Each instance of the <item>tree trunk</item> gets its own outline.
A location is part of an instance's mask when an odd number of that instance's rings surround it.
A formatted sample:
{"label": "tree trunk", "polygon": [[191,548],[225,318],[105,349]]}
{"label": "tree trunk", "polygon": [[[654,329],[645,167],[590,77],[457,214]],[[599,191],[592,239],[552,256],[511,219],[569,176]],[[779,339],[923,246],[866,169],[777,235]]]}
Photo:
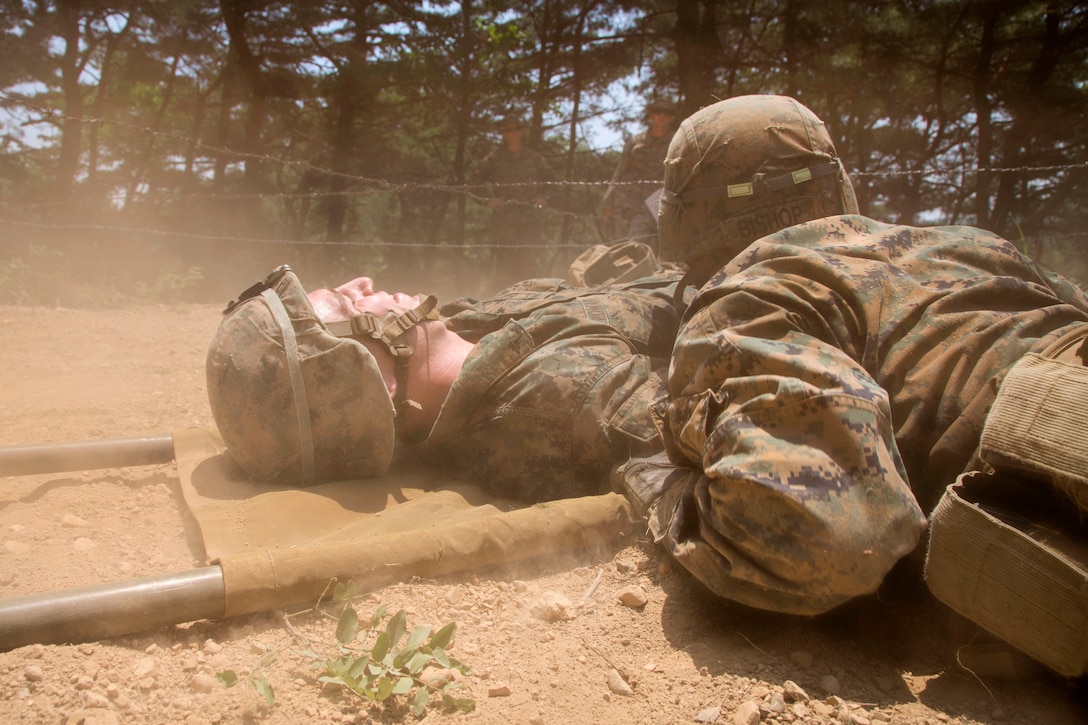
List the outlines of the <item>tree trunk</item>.
{"label": "tree trunk", "polygon": [[996,3],[991,2],[984,5],[983,12],[982,35],[979,42],[979,52],[974,71],[973,84],[973,91],[978,127],[977,174],[975,196],[975,211],[976,223],[979,227],[988,228],[991,222],[989,201],[991,173],[987,170],[992,162],[993,148],[992,105],[989,97],[992,59],[994,48],[998,9]]}
{"label": "tree trunk", "polygon": [[61,143],[55,179],[54,193],[59,201],[67,202],[71,199],[81,151],[84,105],[79,80],[82,69],[79,50],[80,36],[80,3],[76,0],[63,0],[58,3],[57,10],[61,36],[66,44],[61,61],[61,87],[64,103]]}
{"label": "tree trunk", "polygon": [[677,0],[676,6],[677,20],[671,34],[677,54],[677,68],[682,116],[686,116],[711,101],[715,74],[720,56],[716,25],[715,0]]}
{"label": "tree trunk", "polygon": [[[1013,168],[1038,164],[1037,158],[1030,158],[1040,117],[1047,109],[1044,91],[1055,71],[1060,56],[1064,50],[1060,37],[1060,20],[1055,13],[1048,11],[1043,18],[1044,28],[1038,44],[1039,51],[1026,78],[1023,93],[1026,101],[1018,110],[1014,121],[1005,140],[1002,166]],[[1032,172],[1006,171],[1001,174],[994,202],[991,222],[993,231],[1006,236],[1010,235],[1019,230],[1013,229],[1017,214],[1024,206],[1022,200],[1026,195],[1022,193],[1022,186],[1028,182]]]}
{"label": "tree trunk", "polygon": [[262,149],[261,134],[263,127],[267,94],[260,66],[260,59],[253,53],[246,35],[246,9],[242,0],[221,0],[221,8],[230,43],[229,54],[239,78],[243,80],[248,92],[248,107],[243,125],[242,151],[246,154],[244,161],[245,169],[243,180],[243,190],[250,192],[260,191],[260,179],[262,164],[259,158]]}

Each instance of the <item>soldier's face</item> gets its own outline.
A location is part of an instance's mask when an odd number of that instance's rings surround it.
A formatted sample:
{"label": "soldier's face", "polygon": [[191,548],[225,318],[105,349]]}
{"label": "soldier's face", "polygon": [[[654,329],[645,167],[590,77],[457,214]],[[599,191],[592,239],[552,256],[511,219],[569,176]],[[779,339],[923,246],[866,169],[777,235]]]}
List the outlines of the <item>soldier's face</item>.
{"label": "soldier's face", "polygon": [[376,291],[373,280],[368,277],[359,277],[332,289],[319,289],[309,293],[308,297],[318,316],[323,322],[334,322],[348,320],[361,313],[370,313],[380,318],[391,312],[398,315],[419,306],[420,302],[419,296],[397,292],[391,294],[381,290]]}
{"label": "soldier's face", "polygon": [[656,112],[651,112],[649,115],[651,134],[655,136],[661,136],[670,131],[675,117],[671,114]]}

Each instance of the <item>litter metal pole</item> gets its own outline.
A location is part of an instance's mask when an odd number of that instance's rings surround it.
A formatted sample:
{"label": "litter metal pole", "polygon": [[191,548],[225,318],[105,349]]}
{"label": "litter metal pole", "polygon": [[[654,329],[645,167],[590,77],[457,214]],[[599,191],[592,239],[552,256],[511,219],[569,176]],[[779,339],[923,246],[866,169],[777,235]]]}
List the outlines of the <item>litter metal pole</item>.
{"label": "litter metal pole", "polygon": [[31,644],[64,644],[88,642],[121,635],[138,634],[185,622],[222,618],[225,611],[225,590],[222,570],[217,564],[182,572],[125,580],[118,582],[0,600],[0,652]]}
{"label": "litter metal pole", "polygon": [[169,463],[174,460],[173,435],[69,442],[60,443],[0,447],[0,477],[76,471]]}

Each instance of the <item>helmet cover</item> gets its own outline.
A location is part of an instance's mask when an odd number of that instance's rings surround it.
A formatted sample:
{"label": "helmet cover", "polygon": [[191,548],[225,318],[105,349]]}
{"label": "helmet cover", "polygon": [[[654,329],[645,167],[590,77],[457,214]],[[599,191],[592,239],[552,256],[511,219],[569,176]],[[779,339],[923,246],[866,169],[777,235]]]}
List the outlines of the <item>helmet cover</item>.
{"label": "helmet cover", "polygon": [[334,336],[318,317],[296,275],[286,265],[273,272],[264,283],[255,284],[227,308],[208,349],[206,369],[208,393],[213,417],[231,456],[254,481],[304,486],[338,480],[383,475],[390,465],[394,442],[394,411],[392,401],[374,355],[355,339]]}
{"label": "helmet cover", "polygon": [[859,212],[851,182],[842,167],[824,123],[806,106],[786,96],[750,95],[724,100],[702,109],[683,121],[672,139],[665,162],[664,190],[659,206],[658,219],[661,259],[683,263],[712,253],[721,265],[730,260],[752,241],[801,222],[839,214]]}

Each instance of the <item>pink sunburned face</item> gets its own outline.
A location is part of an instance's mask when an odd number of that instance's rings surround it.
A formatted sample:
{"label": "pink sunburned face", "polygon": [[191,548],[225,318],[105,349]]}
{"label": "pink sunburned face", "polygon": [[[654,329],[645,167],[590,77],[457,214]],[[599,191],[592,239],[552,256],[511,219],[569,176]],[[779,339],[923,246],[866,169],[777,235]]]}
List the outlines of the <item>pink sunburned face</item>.
{"label": "pink sunburned face", "polygon": [[368,277],[359,277],[333,289],[321,289],[310,292],[308,296],[319,318],[324,322],[334,322],[348,320],[361,313],[370,313],[378,317],[383,317],[390,312],[399,315],[420,305],[419,295],[410,295],[398,292],[390,294],[384,291],[375,291],[373,280]]}

